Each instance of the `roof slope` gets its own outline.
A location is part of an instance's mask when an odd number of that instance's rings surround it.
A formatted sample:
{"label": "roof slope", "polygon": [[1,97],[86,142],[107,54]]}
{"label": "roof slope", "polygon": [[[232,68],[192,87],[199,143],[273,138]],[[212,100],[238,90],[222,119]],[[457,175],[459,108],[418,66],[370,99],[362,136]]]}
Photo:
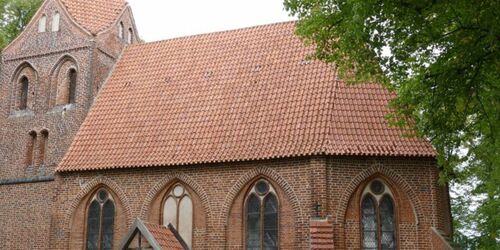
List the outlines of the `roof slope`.
{"label": "roof slope", "polygon": [[95,34],[111,26],[118,16],[120,14],[127,4],[125,0],[60,0],[73,18],[83,27],[93,34]]}
{"label": "roof slope", "polygon": [[425,140],[401,138],[401,130],[389,128],[384,118],[388,111],[386,104],[393,95],[375,84],[349,87],[336,80],[334,70],[324,63],[305,60],[310,52],[294,34],[294,22],[289,22],[223,32],[187,37],[152,43],[132,45],[127,48],[112,75],[100,93],[68,152],[57,171],[68,171],[147,166],[174,165],[264,159],[319,154],[352,155],[432,156],[436,153]]}
{"label": "roof slope", "polygon": [[158,225],[149,223],[144,223],[145,226],[154,238],[160,247],[165,250],[183,250],[185,249],[181,243],[179,241],[171,229],[166,227],[162,225]]}

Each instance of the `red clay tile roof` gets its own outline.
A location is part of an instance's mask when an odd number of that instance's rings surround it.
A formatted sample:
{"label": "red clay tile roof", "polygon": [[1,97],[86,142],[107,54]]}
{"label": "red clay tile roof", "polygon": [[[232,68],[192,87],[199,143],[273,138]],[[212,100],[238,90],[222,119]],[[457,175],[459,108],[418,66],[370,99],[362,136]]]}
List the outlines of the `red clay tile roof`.
{"label": "red clay tile roof", "polygon": [[148,230],[155,239],[160,246],[165,250],[184,250],[184,248],[171,230],[165,226],[147,223],[144,223],[144,224]]}
{"label": "red clay tile roof", "polygon": [[435,156],[435,152],[426,140],[401,137],[402,131],[388,126],[384,117],[389,111],[385,105],[394,96],[378,85],[370,84],[348,87],[336,80],[333,68],[321,62],[305,60],[311,51],[294,34],[294,22],[282,23],[129,46],[124,52],[112,75],[100,93],[65,157],[59,166],[57,171],[71,171],[150,166],[175,165],[264,159],[321,154],[338,155],[416,156]]}
{"label": "red clay tile roof", "polygon": [[310,223],[311,246],[310,248],[311,250],[324,249],[334,249],[333,232],[333,225],[327,220],[312,220]]}
{"label": "red clay tile roof", "polygon": [[127,4],[125,0],[61,0],[61,1],[76,22],[93,34],[95,34],[109,27],[116,19],[125,7]]}

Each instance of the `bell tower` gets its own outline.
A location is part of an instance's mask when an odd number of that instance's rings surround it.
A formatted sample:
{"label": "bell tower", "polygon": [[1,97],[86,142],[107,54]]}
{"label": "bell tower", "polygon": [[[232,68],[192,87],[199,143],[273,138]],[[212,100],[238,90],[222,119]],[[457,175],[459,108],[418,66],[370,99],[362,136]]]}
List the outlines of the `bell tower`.
{"label": "bell tower", "polygon": [[[15,211],[15,214],[0,213],[0,221],[11,224],[12,231],[28,230],[33,222],[48,230],[35,233],[43,237],[31,240],[43,246],[26,247],[32,249],[48,249],[44,242],[49,234],[51,203],[55,187],[54,174],[56,166],[60,162],[85,118],[99,90],[102,86],[127,45],[138,41],[137,32],[130,7],[124,0],[96,0],[92,1],[70,0],[46,0],[41,6],[23,32],[3,50],[0,59],[0,196],[2,211]],[[21,204],[16,197],[26,197],[30,204]],[[2,233],[0,241],[5,242],[2,237],[10,237]],[[132,31],[128,38],[127,29]],[[2,246],[8,249],[16,246]],[[14,218],[31,218],[21,220]]]}

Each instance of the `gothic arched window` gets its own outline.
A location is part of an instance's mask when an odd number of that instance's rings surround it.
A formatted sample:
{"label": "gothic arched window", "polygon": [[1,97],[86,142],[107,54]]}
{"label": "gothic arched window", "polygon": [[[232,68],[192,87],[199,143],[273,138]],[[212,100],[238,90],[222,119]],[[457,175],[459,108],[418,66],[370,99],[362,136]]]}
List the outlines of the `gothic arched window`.
{"label": "gothic arched window", "polygon": [[278,223],[279,207],[276,192],[267,180],[259,180],[251,189],[246,198],[245,207],[246,243],[245,243],[247,250],[267,249],[278,249]]}
{"label": "gothic arched window", "polygon": [[24,110],[28,108],[28,104],[29,86],[29,79],[25,76],[23,76],[20,81],[20,101],[19,108],[20,110]]}
{"label": "gothic arched window", "polygon": [[386,250],[397,249],[396,236],[396,225],[394,204],[391,191],[389,189],[381,180],[375,179],[366,187],[363,193],[363,198],[361,202],[361,211],[362,241],[363,249],[381,249]]}
{"label": "gothic arched window", "polygon": [[112,197],[109,194],[105,189],[100,189],[93,196],[89,205],[87,215],[87,224],[86,247],[87,250],[111,250],[113,247],[113,235],[114,229],[115,207]]}
{"label": "gothic arched window", "polygon": [[184,241],[191,249],[192,244],[193,222],[193,204],[192,199],[188,190],[181,184],[176,184],[168,194],[166,195],[165,200],[163,207],[163,225],[167,226],[167,228],[170,223],[177,230]]}

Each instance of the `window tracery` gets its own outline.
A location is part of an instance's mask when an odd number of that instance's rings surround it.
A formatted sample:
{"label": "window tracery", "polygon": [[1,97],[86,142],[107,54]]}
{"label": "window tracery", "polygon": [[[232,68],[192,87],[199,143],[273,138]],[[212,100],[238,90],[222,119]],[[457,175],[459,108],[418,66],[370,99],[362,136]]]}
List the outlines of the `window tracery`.
{"label": "window tracery", "polygon": [[87,250],[111,250],[113,247],[114,225],[115,211],[115,207],[113,199],[109,193],[104,189],[99,189],[92,198],[88,207],[87,218],[87,224],[86,247]]}
{"label": "window tracery", "polygon": [[268,249],[278,249],[278,226],[279,206],[276,192],[270,183],[265,180],[259,180],[250,190],[250,191],[247,195],[245,207],[245,229],[246,241],[245,245],[247,250]]}
{"label": "window tracery", "polygon": [[396,234],[396,225],[394,203],[392,193],[382,180],[376,179],[369,183],[363,192],[361,204],[361,215],[362,243],[363,249],[385,249],[383,250],[397,249]]}
{"label": "window tracery", "polygon": [[179,183],[174,185],[171,191],[166,195],[163,207],[163,225],[167,226],[167,228],[170,223],[177,230],[182,238],[186,244],[190,247],[192,246],[193,220],[193,204],[192,200],[191,195],[184,185]]}

